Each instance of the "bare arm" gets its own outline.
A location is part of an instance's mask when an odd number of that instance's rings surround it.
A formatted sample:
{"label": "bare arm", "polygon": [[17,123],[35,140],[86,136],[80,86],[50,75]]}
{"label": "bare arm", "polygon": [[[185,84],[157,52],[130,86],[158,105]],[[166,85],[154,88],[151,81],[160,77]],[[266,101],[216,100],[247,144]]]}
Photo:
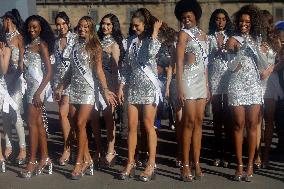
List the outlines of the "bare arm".
{"label": "bare arm", "polygon": [[11,54],[11,49],[9,47],[5,47],[5,44],[1,42],[0,43],[0,73],[4,75],[6,74],[8,70],[9,62]]}
{"label": "bare arm", "polygon": [[23,72],[23,64],[24,48],[24,43],[22,35],[18,35],[18,40],[19,56],[18,67],[18,71],[16,76],[17,78],[20,77]]}

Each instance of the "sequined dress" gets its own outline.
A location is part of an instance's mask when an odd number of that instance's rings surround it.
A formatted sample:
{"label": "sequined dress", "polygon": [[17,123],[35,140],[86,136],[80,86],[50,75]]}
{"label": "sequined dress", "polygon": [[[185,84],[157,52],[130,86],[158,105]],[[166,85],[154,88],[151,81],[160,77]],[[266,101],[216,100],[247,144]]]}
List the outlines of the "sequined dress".
{"label": "sequined dress", "polygon": [[[195,40],[191,39],[193,40],[188,41],[187,46],[186,44],[185,54],[191,53],[195,55],[195,61],[192,63],[184,63],[184,67],[182,79],[183,81],[183,86],[185,95],[185,99],[189,100],[190,99],[194,99],[207,98],[207,93],[206,72],[206,63],[204,59],[203,54],[204,52],[208,57],[208,41],[200,41],[200,46]],[[198,28],[194,27],[196,28],[191,28],[190,30],[194,36],[200,35],[201,31]],[[202,45],[202,50],[201,48]]]}
{"label": "sequined dress", "polygon": [[259,73],[259,70],[257,66],[257,57],[255,53],[254,53],[258,47],[255,41],[250,38],[249,36],[245,38],[243,43],[239,40],[241,36],[233,36],[236,40],[240,42],[241,47],[239,51],[230,58],[228,63],[228,67],[231,72],[231,75],[229,80],[228,93],[228,101],[229,105],[234,106],[242,106],[247,105],[262,104],[263,100],[262,95],[262,90]]}
{"label": "sequined dress", "polygon": [[[5,94],[4,94],[2,90],[0,93],[0,113],[2,113],[2,112],[4,101]],[[6,83],[4,77],[5,76],[0,73],[0,84],[3,88],[7,90]]]}
{"label": "sequined dress", "polygon": [[[85,41],[81,41],[76,43],[75,44],[72,51],[71,74],[70,95],[70,103],[73,104],[85,104],[94,105],[95,101],[95,89],[94,82],[93,84],[95,78],[94,73],[94,69],[92,69],[90,61],[90,57],[89,53],[85,50],[86,45]],[[90,82],[87,81],[81,73],[78,67],[75,63],[75,60],[78,60],[78,62],[82,68],[86,73],[86,74],[90,76]]]}
{"label": "sequined dress", "polygon": [[[38,89],[41,83],[43,77],[45,73],[45,68],[44,63],[41,58],[41,56],[39,53],[31,51],[29,48],[30,45],[27,45],[25,49],[24,58],[24,62],[25,68],[24,73],[27,84],[27,88],[26,93],[27,97],[27,101],[29,104],[33,104],[33,97],[35,93]],[[45,95],[46,89],[43,91],[40,96],[42,101],[46,100]],[[41,39],[37,38],[32,42],[33,46],[35,44],[40,44],[40,40]]]}
{"label": "sequined dress", "polygon": [[[217,39],[217,33],[216,31],[215,35],[209,35],[209,54],[208,75],[208,79],[210,91],[212,95],[225,94],[227,94],[229,77],[230,77],[230,73],[228,70],[228,65],[225,53],[224,51],[222,52],[219,48],[218,50]],[[225,44],[228,38],[226,34],[223,32],[221,32],[224,37],[224,44]]]}
{"label": "sequined dress", "polygon": [[113,37],[111,36],[104,36],[103,41],[102,39],[101,43],[103,50],[103,58],[102,56],[103,62],[103,66],[105,77],[106,77],[107,85],[111,91],[115,92],[115,87],[119,84],[115,81],[117,81],[118,73],[114,73],[114,69],[113,68],[117,66],[114,59],[113,58],[111,53],[106,52],[106,49],[111,47],[115,42],[116,43]]}
{"label": "sequined dress", "polygon": [[[66,74],[67,74],[69,69],[70,69],[70,62],[71,62],[70,58],[72,50],[74,45],[77,40],[77,35],[68,31],[67,35],[66,36],[66,45],[64,49],[60,47],[61,38],[58,38],[55,43],[55,54],[54,52],[55,60],[55,64],[56,70],[55,68],[54,85],[55,90],[58,85],[60,82],[60,84],[65,83],[63,80],[67,79]],[[64,91],[63,89],[62,95],[69,95],[70,87],[70,85],[66,85]]]}
{"label": "sequined dress", "polygon": [[133,104],[154,104],[157,99],[156,94],[156,87],[144,72],[141,68],[146,65],[150,67],[151,70],[154,74],[157,80],[158,78],[157,71],[157,67],[156,56],[160,48],[161,44],[157,39],[147,38],[141,40],[140,44],[134,42],[134,38],[130,44],[126,53],[126,57],[122,67],[121,74],[121,82],[125,84],[126,92],[126,98],[128,103]]}

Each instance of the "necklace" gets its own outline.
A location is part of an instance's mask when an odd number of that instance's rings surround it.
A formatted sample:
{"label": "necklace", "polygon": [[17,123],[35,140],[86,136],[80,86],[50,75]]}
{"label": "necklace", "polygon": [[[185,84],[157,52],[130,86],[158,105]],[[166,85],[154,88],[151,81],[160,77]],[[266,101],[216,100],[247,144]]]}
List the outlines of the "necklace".
{"label": "necklace", "polygon": [[39,36],[35,38],[31,41],[30,46],[35,45],[41,44],[40,43],[40,37]]}
{"label": "necklace", "polygon": [[106,35],[108,36],[104,36],[102,42],[101,40],[101,45],[104,49],[110,46],[114,41],[113,37],[110,35]]}
{"label": "necklace", "polygon": [[17,29],[16,31],[15,29],[15,31],[4,34],[6,35],[6,40],[9,42],[16,36],[20,34]]}

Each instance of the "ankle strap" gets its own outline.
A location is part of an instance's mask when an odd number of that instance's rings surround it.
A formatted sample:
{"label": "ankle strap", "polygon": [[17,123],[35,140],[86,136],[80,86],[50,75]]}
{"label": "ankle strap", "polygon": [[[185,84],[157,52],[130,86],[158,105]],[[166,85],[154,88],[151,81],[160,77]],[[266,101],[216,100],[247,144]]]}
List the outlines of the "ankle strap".
{"label": "ankle strap", "polygon": [[28,164],[31,164],[36,165],[37,163],[37,161],[33,162],[31,161],[30,160]]}

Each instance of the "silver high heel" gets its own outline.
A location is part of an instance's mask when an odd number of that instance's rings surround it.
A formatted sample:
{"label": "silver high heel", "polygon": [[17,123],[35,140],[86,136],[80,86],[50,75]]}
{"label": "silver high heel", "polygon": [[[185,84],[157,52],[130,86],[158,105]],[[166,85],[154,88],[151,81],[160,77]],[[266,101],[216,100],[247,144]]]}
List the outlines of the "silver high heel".
{"label": "silver high heel", "polygon": [[[130,178],[133,178],[135,175],[136,164],[134,163],[128,163],[126,166],[125,170],[120,173],[119,175],[119,179],[122,180],[126,180]],[[126,170],[128,167],[129,165],[130,169],[128,173]]]}
{"label": "silver high heel", "polygon": [[37,175],[37,161],[33,162],[30,161],[28,164],[31,164],[35,166],[34,170],[30,171],[29,170],[25,170],[20,173],[20,176],[23,178],[30,179],[32,177]]}
{"label": "silver high heel", "polygon": [[88,165],[86,167],[83,171],[82,169],[82,173],[84,176],[89,169],[89,175],[92,176],[94,175],[94,163],[92,159],[90,162],[85,162],[83,163]]}
{"label": "silver high heel", "polygon": [[69,153],[69,154],[68,158],[62,159],[63,153],[60,159],[59,160],[59,164],[60,166],[64,166],[67,165],[70,159],[71,154],[70,151],[71,150],[66,150],[65,152]]}
{"label": "silver high heel", "polygon": [[[239,173],[239,174],[235,174],[234,179],[236,181],[241,182],[243,178],[243,173]],[[240,164],[236,166],[240,167],[244,167],[243,166],[242,164]],[[237,173],[237,171],[235,172]]]}
{"label": "silver high heel", "polygon": [[156,166],[156,164],[152,165],[153,164],[148,164],[146,168],[146,170],[148,166],[149,167],[152,169],[152,173],[149,175],[146,174],[145,171],[139,176],[139,179],[144,182],[148,182],[152,180],[155,180],[156,176],[155,172]]}
{"label": "silver high heel", "polygon": [[5,173],[6,171],[6,164],[4,159],[3,159],[1,160],[0,161],[0,172]]}
{"label": "silver high heel", "polygon": [[[73,180],[77,180],[81,179],[84,175],[82,171],[82,167],[81,166],[80,172],[74,172],[74,169],[71,174],[71,179]],[[81,163],[77,162],[76,165],[81,165]]]}
{"label": "silver high heel", "polygon": [[[51,160],[49,157],[44,160],[41,160],[41,162],[44,162],[44,165],[40,168],[37,169],[37,175],[40,175],[45,173],[45,172],[50,175],[53,173],[53,165]],[[46,169],[47,167],[47,171]]]}
{"label": "silver high heel", "polygon": [[116,156],[118,155],[115,150],[113,153],[106,153],[106,156],[109,155],[110,155],[114,156],[110,162],[107,161],[106,157],[104,159],[104,165],[109,168],[114,166],[116,161]]}
{"label": "silver high heel", "polygon": [[[245,182],[252,182],[253,174],[248,174],[246,173],[244,177]],[[252,168],[253,170],[253,165],[248,165],[247,168]]]}
{"label": "silver high heel", "polygon": [[180,176],[182,181],[187,182],[192,182],[194,177],[193,176],[190,172],[190,174],[183,174],[183,168],[185,167],[189,167],[189,169],[192,169],[190,167],[192,167],[188,164],[184,164],[186,165],[182,165],[180,168],[181,174]]}

